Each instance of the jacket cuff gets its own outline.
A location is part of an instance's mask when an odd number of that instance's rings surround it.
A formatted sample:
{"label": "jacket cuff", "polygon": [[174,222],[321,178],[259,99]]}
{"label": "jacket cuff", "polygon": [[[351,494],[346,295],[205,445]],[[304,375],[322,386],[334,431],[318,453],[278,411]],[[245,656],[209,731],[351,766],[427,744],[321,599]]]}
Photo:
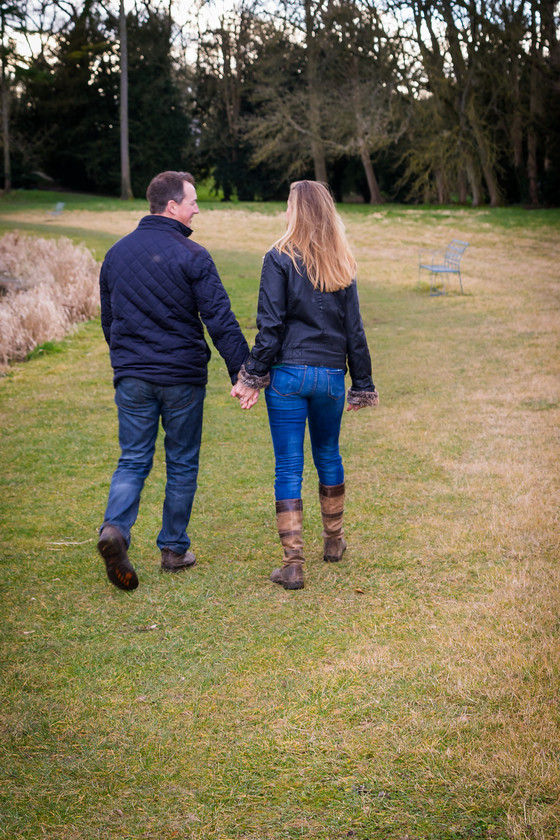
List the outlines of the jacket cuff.
{"label": "jacket cuff", "polygon": [[252,389],[259,390],[268,386],[270,382],[270,374],[268,373],[263,376],[259,376],[255,374],[249,373],[246,369],[244,364],[240,370],[238,376],[238,381],[242,384]]}
{"label": "jacket cuff", "polygon": [[375,386],[373,391],[361,391],[349,389],[347,394],[348,404],[351,405],[361,407],[373,407],[379,405],[379,396]]}

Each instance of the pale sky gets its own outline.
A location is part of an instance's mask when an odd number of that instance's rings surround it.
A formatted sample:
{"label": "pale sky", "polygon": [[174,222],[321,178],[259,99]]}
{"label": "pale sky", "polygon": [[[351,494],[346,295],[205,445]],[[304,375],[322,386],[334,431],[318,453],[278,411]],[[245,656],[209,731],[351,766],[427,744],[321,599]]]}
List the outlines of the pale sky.
{"label": "pale sky", "polygon": [[[201,22],[207,27],[212,27],[218,25],[221,14],[235,8],[236,0],[210,0],[210,2],[203,2],[202,7],[198,14]],[[172,12],[174,21],[180,26],[184,26],[188,32],[188,22],[193,19],[193,8],[197,5],[190,0],[173,0]],[[15,33],[14,38],[17,44],[19,55],[26,56],[32,54],[29,49],[26,40]],[[29,36],[33,51],[39,47],[39,36]],[[125,0],[125,11],[134,8],[134,0]],[[119,0],[113,0],[111,5],[116,8]]]}

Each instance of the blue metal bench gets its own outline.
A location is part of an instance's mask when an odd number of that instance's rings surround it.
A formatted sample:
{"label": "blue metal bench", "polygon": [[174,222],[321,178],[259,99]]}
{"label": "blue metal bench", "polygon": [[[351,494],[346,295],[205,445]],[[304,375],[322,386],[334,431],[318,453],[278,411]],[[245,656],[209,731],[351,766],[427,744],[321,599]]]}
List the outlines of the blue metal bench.
{"label": "blue metal bench", "polygon": [[48,211],[48,215],[52,217],[57,217],[61,215],[65,207],[65,202],[57,202],[54,209],[50,211]]}
{"label": "blue metal bench", "polygon": [[[446,249],[420,250],[418,272],[418,284],[420,284],[421,274],[423,270],[430,272],[430,295],[446,294],[446,288],[445,284],[446,276],[454,274],[458,275],[461,294],[463,294],[463,288],[460,267],[462,255],[470,243],[455,239],[450,242]],[[441,278],[441,286],[440,286],[437,278]]]}

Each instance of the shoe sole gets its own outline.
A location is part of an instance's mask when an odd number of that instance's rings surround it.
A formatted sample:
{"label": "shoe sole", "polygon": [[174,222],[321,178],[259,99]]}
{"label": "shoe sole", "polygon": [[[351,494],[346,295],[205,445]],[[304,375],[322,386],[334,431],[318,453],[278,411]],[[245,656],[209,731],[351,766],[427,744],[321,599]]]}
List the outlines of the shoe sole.
{"label": "shoe sole", "polygon": [[133,591],[138,587],[139,583],[137,575],[128,558],[126,552],[126,547],[123,540],[117,536],[113,535],[104,538],[102,534],[97,546],[98,550],[105,562],[107,575],[111,583],[123,591]]}

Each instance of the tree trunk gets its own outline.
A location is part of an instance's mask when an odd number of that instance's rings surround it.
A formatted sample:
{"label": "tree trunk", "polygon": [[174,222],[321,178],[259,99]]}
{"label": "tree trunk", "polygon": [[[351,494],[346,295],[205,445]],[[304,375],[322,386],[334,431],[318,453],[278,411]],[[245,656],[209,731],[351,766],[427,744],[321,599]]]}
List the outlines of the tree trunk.
{"label": "tree trunk", "polygon": [[472,131],[476,144],[476,148],[478,152],[478,156],[486,185],[491,207],[498,207],[501,203],[501,194],[497,179],[494,165],[491,159],[491,153],[489,145],[491,141],[482,127],[477,114],[473,111],[470,121]]}
{"label": "tree trunk", "polygon": [[523,200],[526,194],[526,180],[523,155],[523,125],[521,99],[519,81],[518,61],[516,54],[512,61],[512,81],[511,85],[513,104],[513,110],[510,133],[513,156],[513,162],[519,193],[519,197]]}
{"label": "tree trunk", "polygon": [[457,183],[458,203],[461,205],[465,205],[467,202],[467,180],[465,170],[462,168],[458,174],[457,179]]}
{"label": "tree trunk", "polygon": [[537,64],[538,56],[536,13],[535,7],[533,4],[532,15],[532,26],[530,81],[529,120],[527,140],[527,173],[529,185],[529,199],[531,206],[535,207],[539,205],[538,172],[537,152],[538,144],[536,127],[535,123],[538,111],[538,98],[539,72]]}
{"label": "tree trunk", "polygon": [[[560,90],[560,43],[555,18],[555,3],[543,3],[540,7],[541,22],[543,35],[542,40],[548,45],[550,72],[553,81],[545,94],[548,98],[552,93],[557,103]],[[543,162],[544,180],[546,180],[557,156],[557,136],[552,123],[549,123],[543,138]]]}
{"label": "tree trunk", "polygon": [[9,119],[10,97],[9,83],[6,62],[5,33],[5,25],[4,12],[2,8],[1,17],[1,33],[2,65],[1,69],[2,121],[3,152],[4,168],[4,192],[8,194],[11,190],[11,166],[10,143],[10,123]]}
{"label": "tree trunk", "polygon": [[510,88],[513,108],[511,130],[511,139],[512,145],[514,166],[517,173],[521,169],[523,162],[523,142],[522,111],[519,78],[519,64],[518,55],[512,51],[510,81]]}
{"label": "tree trunk", "polygon": [[534,125],[530,124],[528,129],[527,146],[527,173],[529,188],[529,199],[531,206],[535,207],[539,205],[538,184],[537,146],[537,136]]}
{"label": "tree trunk", "polygon": [[351,63],[351,75],[353,106],[355,121],[355,127],[357,144],[359,151],[360,157],[367,181],[369,194],[369,202],[371,205],[382,204],[382,198],[378,183],[375,174],[366,140],[363,117],[360,100],[360,83],[358,57],[353,53]]}
{"label": "tree trunk", "polygon": [[381,194],[369,153],[365,146],[361,146],[360,153],[361,160],[367,180],[370,197],[370,205],[381,204],[383,200]]}
{"label": "tree trunk", "polygon": [[502,202],[502,198],[495,172],[493,167],[485,157],[482,162],[484,177],[488,191],[491,207],[495,207],[500,206]]}
{"label": "tree trunk", "polygon": [[4,193],[10,193],[12,184],[11,177],[10,135],[9,120],[9,112],[10,96],[8,84],[4,78],[2,81],[2,124],[3,146],[4,170]]}
{"label": "tree trunk", "polygon": [[471,187],[472,199],[472,206],[475,207],[479,206],[481,202],[481,188],[479,175],[476,171],[472,160],[469,160],[466,166],[468,179]]}
{"label": "tree trunk", "polygon": [[126,17],[124,7],[124,0],[120,0],[119,19],[120,53],[120,140],[121,162],[121,200],[129,200],[133,198],[130,173],[129,144],[128,105],[128,66]]}
{"label": "tree trunk", "polygon": [[445,170],[442,166],[435,169],[435,177],[438,200],[438,204],[448,204],[450,200]]}
{"label": "tree trunk", "polygon": [[327,172],[324,146],[321,135],[321,124],[320,89],[318,67],[318,49],[310,0],[305,0],[306,37],[307,71],[309,106],[309,117],[311,133],[311,150],[314,166],[315,180],[323,182],[327,182]]}

